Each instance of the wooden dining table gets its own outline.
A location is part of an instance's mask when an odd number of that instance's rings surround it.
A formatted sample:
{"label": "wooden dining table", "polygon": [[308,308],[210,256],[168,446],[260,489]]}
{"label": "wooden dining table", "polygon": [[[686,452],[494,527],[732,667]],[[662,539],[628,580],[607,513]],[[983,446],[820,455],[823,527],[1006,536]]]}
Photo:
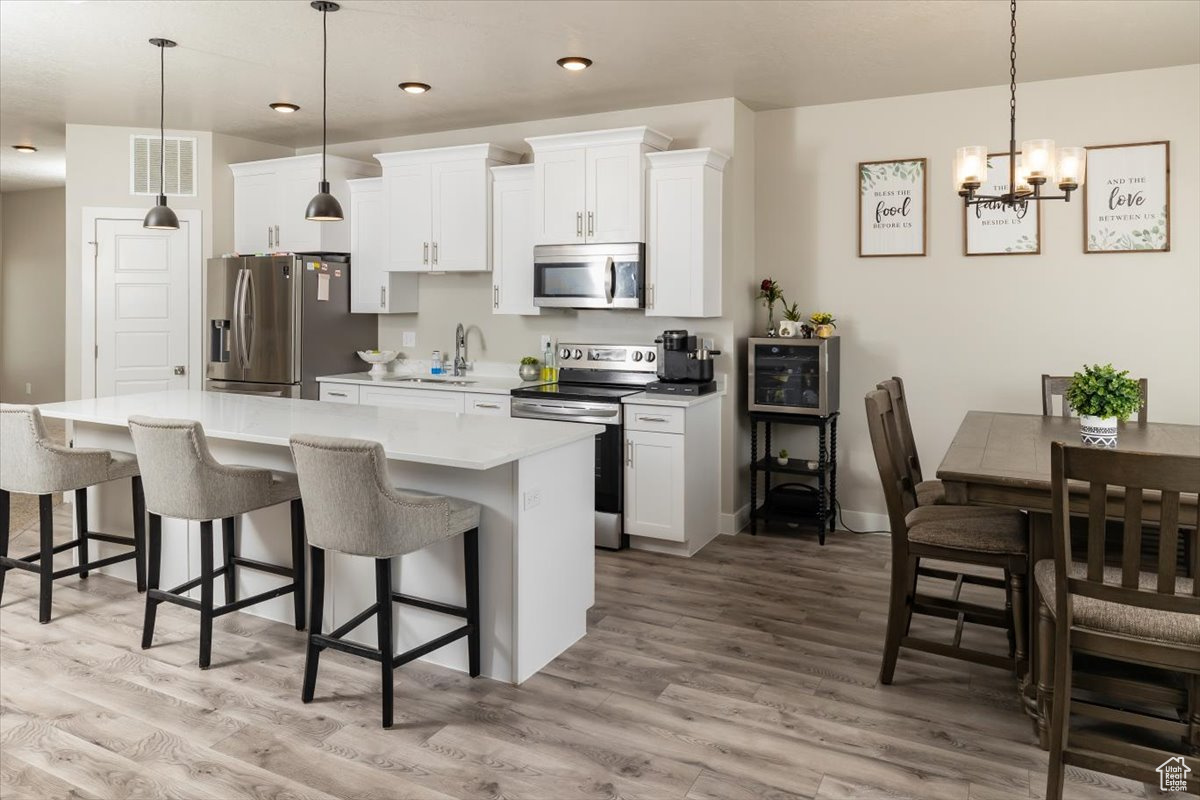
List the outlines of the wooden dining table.
{"label": "wooden dining table", "polygon": [[[1079,418],[968,410],[936,473],[945,486],[947,503],[1001,506],[1029,511],[1030,549],[1030,571],[1038,560],[1054,558],[1051,519],[1051,442],[1080,443]],[[1200,425],[1147,422],[1129,422],[1120,424],[1117,450],[1167,454],[1200,456]],[[1041,601],[1035,581],[1029,581],[1027,661],[1019,682],[1027,713],[1036,721],[1040,738],[1045,740],[1046,722],[1039,713],[1036,693],[1039,675],[1037,616]],[[1197,526],[1197,494],[1181,496],[1179,524],[1188,527]],[[1071,486],[1071,512],[1085,518],[1088,510],[1087,485]],[[1161,517],[1157,493],[1146,491],[1143,500],[1143,520],[1151,525]],[[1123,519],[1123,491],[1109,488],[1108,517],[1114,520]]]}

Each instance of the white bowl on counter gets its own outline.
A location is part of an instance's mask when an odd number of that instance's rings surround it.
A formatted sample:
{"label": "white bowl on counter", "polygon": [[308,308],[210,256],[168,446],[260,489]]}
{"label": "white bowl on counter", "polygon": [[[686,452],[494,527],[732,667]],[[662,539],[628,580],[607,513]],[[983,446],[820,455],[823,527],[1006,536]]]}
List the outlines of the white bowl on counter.
{"label": "white bowl on counter", "polygon": [[364,361],[372,365],[368,373],[373,376],[380,376],[388,374],[388,365],[395,360],[399,355],[399,351],[387,350],[382,350],[378,351],[357,351],[357,355]]}

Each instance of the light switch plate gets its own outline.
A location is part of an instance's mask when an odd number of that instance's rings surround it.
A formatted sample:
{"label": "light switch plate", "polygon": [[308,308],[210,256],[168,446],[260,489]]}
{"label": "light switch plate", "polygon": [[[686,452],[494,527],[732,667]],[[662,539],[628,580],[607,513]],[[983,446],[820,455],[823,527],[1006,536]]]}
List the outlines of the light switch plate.
{"label": "light switch plate", "polygon": [[416,331],[403,331],[402,336],[402,343],[404,347],[416,347]]}
{"label": "light switch plate", "polygon": [[524,509],[529,510],[538,507],[541,501],[541,494],[540,489],[524,491]]}

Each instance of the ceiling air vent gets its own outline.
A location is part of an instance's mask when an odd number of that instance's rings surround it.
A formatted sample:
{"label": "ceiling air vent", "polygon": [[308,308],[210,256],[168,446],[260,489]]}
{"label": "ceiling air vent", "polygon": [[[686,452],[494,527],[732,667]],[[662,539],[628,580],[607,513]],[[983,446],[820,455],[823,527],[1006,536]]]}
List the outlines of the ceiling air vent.
{"label": "ceiling air vent", "polygon": [[[196,196],[195,178],[196,139],[191,137],[165,137],[165,194],[169,196]],[[160,159],[160,141],[158,135],[132,135],[131,140],[131,194],[153,196],[159,194]]]}

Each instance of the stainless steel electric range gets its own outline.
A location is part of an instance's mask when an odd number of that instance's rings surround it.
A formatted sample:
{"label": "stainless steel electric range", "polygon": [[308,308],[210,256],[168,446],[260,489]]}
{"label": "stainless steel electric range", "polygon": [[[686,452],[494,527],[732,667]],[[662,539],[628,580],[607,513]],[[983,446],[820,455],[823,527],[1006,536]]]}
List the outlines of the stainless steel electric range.
{"label": "stainless steel electric range", "polygon": [[655,346],[608,344],[561,344],[558,349],[559,379],[557,383],[512,390],[511,416],[516,417],[599,424],[606,426],[604,432],[597,437],[595,465],[596,546],[607,549],[621,549],[629,543],[623,529],[624,469],[624,447],[622,398],[643,391],[646,384],[656,381],[656,350]]}

